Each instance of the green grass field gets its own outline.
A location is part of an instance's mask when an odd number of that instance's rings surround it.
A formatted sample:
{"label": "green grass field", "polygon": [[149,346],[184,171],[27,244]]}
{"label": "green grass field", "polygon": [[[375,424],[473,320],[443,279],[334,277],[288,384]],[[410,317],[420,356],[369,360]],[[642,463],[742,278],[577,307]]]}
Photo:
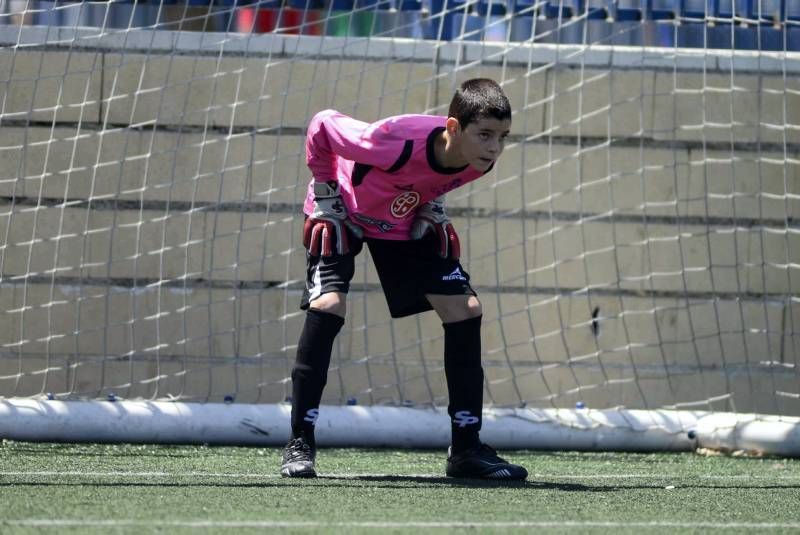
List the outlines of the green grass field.
{"label": "green grass field", "polygon": [[542,531],[549,532],[741,532],[762,531],[800,533],[800,459],[709,457],[693,454],[639,454],[506,451],[505,457],[525,465],[531,474],[527,482],[517,484],[445,479],[443,451],[321,449],[317,460],[321,477],[314,480],[286,480],[278,477],[279,448],[53,444],[3,442],[0,447],[0,534],[49,532],[96,533],[284,532],[361,533],[380,531],[403,533],[462,531],[497,533]]}

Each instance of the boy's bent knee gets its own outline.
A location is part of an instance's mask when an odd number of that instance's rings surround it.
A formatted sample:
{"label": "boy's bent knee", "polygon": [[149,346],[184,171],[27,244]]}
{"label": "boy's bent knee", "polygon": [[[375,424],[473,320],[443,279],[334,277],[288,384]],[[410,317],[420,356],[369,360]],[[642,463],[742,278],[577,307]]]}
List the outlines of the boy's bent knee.
{"label": "boy's bent knee", "polygon": [[339,292],[329,292],[321,295],[309,303],[309,308],[312,309],[336,315],[343,318],[346,316],[346,294]]}
{"label": "boy's bent knee", "polygon": [[482,306],[480,302],[477,297],[473,296],[469,296],[463,309],[459,312],[464,316],[459,319],[455,321],[457,321],[475,318],[481,316],[482,316]]}
{"label": "boy's bent knee", "polygon": [[474,318],[482,315],[482,306],[479,300],[476,296],[469,296],[469,299],[467,301],[467,308],[466,312],[468,317],[464,319]]}
{"label": "boy's bent knee", "polygon": [[428,300],[436,311],[443,323],[452,323],[478,317],[482,315],[482,307],[480,302],[477,297],[464,295],[451,296],[437,295],[428,295]]}

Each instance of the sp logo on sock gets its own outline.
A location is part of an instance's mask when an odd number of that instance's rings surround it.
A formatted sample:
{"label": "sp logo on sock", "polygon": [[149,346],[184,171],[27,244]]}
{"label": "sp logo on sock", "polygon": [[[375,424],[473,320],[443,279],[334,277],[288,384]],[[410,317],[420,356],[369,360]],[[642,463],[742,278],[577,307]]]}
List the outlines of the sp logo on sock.
{"label": "sp logo on sock", "polygon": [[315,425],[317,420],[319,416],[319,409],[311,409],[306,412],[306,416],[304,417],[304,421],[309,422],[313,425]]}
{"label": "sp logo on sock", "polygon": [[459,411],[455,413],[453,420],[455,424],[462,428],[468,425],[476,424],[479,422],[479,418],[475,416],[472,416],[470,411]]}

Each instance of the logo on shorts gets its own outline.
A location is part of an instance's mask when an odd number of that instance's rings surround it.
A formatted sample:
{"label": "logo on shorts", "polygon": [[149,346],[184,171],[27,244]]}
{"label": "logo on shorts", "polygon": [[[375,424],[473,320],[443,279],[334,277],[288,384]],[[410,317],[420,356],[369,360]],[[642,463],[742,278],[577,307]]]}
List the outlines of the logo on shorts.
{"label": "logo on shorts", "polygon": [[409,191],[399,194],[393,201],[390,208],[392,215],[396,218],[401,219],[409,215],[418,205],[420,201],[420,195],[415,191]]}
{"label": "logo on shorts", "polygon": [[458,266],[454,271],[448,275],[444,275],[442,278],[443,281],[447,281],[458,280],[467,281],[466,277],[462,273]]}

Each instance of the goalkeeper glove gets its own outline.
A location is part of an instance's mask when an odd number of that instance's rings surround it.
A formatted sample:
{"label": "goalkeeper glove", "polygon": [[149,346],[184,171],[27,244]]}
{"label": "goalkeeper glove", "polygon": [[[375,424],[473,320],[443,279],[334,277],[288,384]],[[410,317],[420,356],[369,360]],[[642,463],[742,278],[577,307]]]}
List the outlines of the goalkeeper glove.
{"label": "goalkeeper glove", "polygon": [[312,256],[331,256],[335,253],[339,255],[343,255],[349,252],[349,240],[347,234],[347,228],[359,239],[364,235],[362,229],[348,218],[347,210],[339,190],[339,184],[333,180],[328,182],[314,182],[314,198],[313,210],[304,223],[303,244]]}
{"label": "goalkeeper glove", "polygon": [[460,244],[458,236],[444,209],[444,195],[424,204],[417,212],[413,221],[410,235],[412,239],[420,239],[431,231],[435,231],[439,241],[439,255],[443,258],[450,258],[457,261],[460,256]]}

